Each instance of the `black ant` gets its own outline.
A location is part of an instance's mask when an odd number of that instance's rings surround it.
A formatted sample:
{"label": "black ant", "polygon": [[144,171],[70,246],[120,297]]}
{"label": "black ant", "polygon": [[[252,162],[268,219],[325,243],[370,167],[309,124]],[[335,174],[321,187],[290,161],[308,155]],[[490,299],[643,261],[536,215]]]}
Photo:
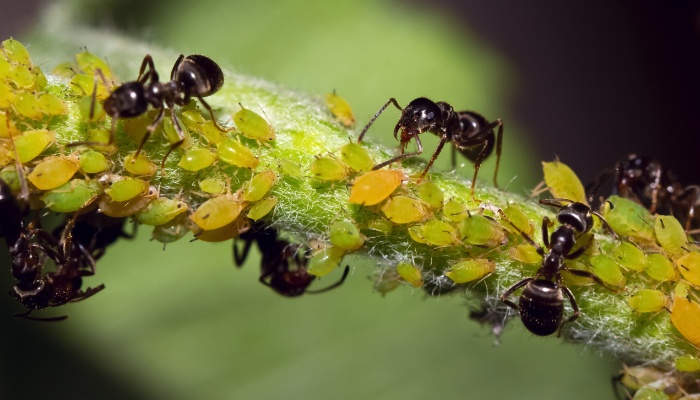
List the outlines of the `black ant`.
{"label": "black ant", "polygon": [[[452,160],[455,165],[454,148],[474,163],[475,167],[474,177],[472,181],[472,192],[474,189],[477,175],[482,162],[492,153],[495,141],[497,158],[494,176],[494,184],[497,188],[497,178],[501,155],[503,124],[500,118],[490,123],[478,113],[471,111],[463,111],[455,112],[452,106],[445,102],[434,102],[426,98],[421,97],[412,101],[404,108],[398,105],[396,99],[390,98],[369,121],[358,137],[358,143],[362,141],[363,137],[374,122],[391,103],[401,111],[401,116],[394,129],[394,138],[400,140],[400,155],[374,166],[375,170],[412,156],[421,154],[423,150],[419,135],[425,132],[433,133],[440,138],[440,142],[420,177],[424,177],[447,142],[451,142],[454,146]],[[408,143],[412,138],[416,141],[417,151],[409,153],[404,153]],[[498,133],[493,132],[498,127]]]}
{"label": "black ant", "polygon": [[[117,218],[108,216],[100,212],[96,208],[88,213],[80,215],[76,220],[71,231],[73,245],[78,245],[83,247],[92,257],[96,261],[104,255],[107,247],[115,242],[120,238],[132,239],[135,236],[136,226],[134,223],[134,231],[130,233],[125,232],[124,228],[127,218]],[[57,227],[53,233],[54,238],[59,239],[63,236],[64,232],[69,221]]]}
{"label": "black ant", "polygon": [[316,277],[307,272],[307,264],[308,260],[305,255],[309,248],[303,245],[295,245],[277,237],[277,232],[272,228],[260,225],[240,235],[240,239],[246,241],[240,254],[235,242],[233,247],[234,259],[236,266],[241,267],[244,263],[253,242],[256,242],[262,256],[260,282],[269,287],[282,296],[291,297],[301,296],[305,293],[314,294],[325,292],[340,286],[345,280],[349,272],[349,267],[345,268],[342,278],[337,282],[325,288],[317,290],[307,290]]}
{"label": "black ant", "polygon": [[[556,218],[562,225],[553,231],[550,238],[548,230],[551,222],[548,217],[544,217],[542,223],[542,239],[548,253],[527,234],[517,227],[499,210],[499,215],[518,231],[524,239],[534,246],[543,259],[541,266],[533,277],[526,278],[514,284],[500,296],[500,300],[520,313],[523,324],[533,334],[544,336],[550,335],[560,329],[564,323],[572,322],[579,317],[580,311],[573,295],[569,288],[563,285],[561,271],[567,271],[573,275],[590,278],[603,287],[608,287],[597,276],[590,272],[568,268],[564,262],[579,257],[588,248],[590,241],[580,248],[573,250],[578,236],[588,232],[593,228],[593,215],[598,217],[616,239],[617,236],[600,214],[592,210],[585,204],[565,199],[543,199],[539,203],[560,208]],[[574,313],[563,322],[563,295],[568,298]],[[517,305],[507,298],[522,286],[525,286]]]}
{"label": "black ant", "polygon": [[[163,120],[166,107],[172,110],[175,105],[186,106],[194,96],[208,110],[215,125],[220,131],[226,131],[217,123],[211,106],[202,99],[213,94],[223,86],[224,80],[223,73],[218,65],[206,56],[194,54],[186,57],[181,54],[175,62],[168,82],[160,82],[151,55],[147,53],[142,62],[137,80],[125,83],[118,87],[104,100],[103,107],[105,111],[112,119],[112,124],[109,144],[113,140],[117,119],[136,117],[145,113],[150,106],[160,111],[149,126],[139,145],[134,157],[138,156],[149,136]],[[174,113],[170,114],[174,127],[180,139],[171,145],[162,162],[163,167],[169,154],[183,143],[186,138]],[[93,118],[94,106],[97,85],[95,85],[89,118]],[[106,86],[106,80],[101,71],[97,71]],[[70,145],[87,144],[84,142],[77,142]]]}

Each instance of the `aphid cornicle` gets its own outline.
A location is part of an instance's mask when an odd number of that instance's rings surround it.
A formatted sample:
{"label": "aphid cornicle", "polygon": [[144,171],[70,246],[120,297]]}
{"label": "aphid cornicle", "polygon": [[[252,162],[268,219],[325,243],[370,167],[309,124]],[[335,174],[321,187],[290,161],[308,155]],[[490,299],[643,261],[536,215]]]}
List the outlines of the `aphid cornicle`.
{"label": "aphid cornicle", "polygon": [[[475,163],[475,171],[472,183],[472,191],[475,186],[476,178],[482,162],[492,153],[495,144],[497,157],[494,179],[494,185],[497,186],[497,176],[500,162],[503,130],[503,123],[499,118],[491,123],[478,113],[471,111],[462,111],[456,112],[451,105],[445,102],[434,102],[426,98],[421,97],[412,101],[404,108],[400,107],[394,98],[389,99],[370,120],[358,137],[358,143],[361,142],[368,129],[387,107],[392,104],[401,111],[401,116],[394,129],[394,137],[400,141],[400,155],[374,166],[375,170],[412,156],[421,154],[423,150],[419,135],[425,132],[433,133],[440,138],[440,142],[421,175],[425,176],[446,143],[451,142],[456,150]],[[411,139],[415,139],[417,150],[409,153],[405,152],[408,143]],[[453,152],[453,165],[457,163]],[[494,132],[498,128],[497,134]]]}

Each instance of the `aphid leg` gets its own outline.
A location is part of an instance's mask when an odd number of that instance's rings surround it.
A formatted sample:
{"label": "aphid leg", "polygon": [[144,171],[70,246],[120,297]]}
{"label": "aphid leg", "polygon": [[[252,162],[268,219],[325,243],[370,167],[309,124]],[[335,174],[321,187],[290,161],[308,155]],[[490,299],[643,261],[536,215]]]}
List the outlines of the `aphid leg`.
{"label": "aphid leg", "polygon": [[146,132],[143,137],[133,157],[132,162],[135,162],[139,155],[143,147],[148,139],[152,133],[162,121],[165,113],[165,108],[161,107],[158,114],[151,124],[147,128]]}
{"label": "aphid leg", "polygon": [[508,289],[500,296],[500,300],[515,310],[519,312],[520,310],[519,306],[515,303],[508,299],[509,296],[517,290],[527,284],[536,278],[531,277],[529,278],[525,278],[520,281],[516,283]]}
{"label": "aphid leg", "polygon": [[343,284],[345,280],[349,273],[349,266],[346,266],[346,267],[340,280],[337,282],[325,288],[317,290],[307,290],[306,293],[315,294],[322,293],[338,287]]}
{"label": "aphid leg", "polygon": [[[409,157],[422,154],[423,151],[422,144],[418,136],[414,136],[416,143],[417,149],[415,152],[407,153],[403,153],[397,156],[379,164],[375,165],[371,170],[377,170],[395,162],[397,162]],[[427,171],[427,170],[423,172],[425,173]]]}
{"label": "aphid leg", "polygon": [[383,112],[389,105],[391,102],[401,111],[404,109],[400,106],[399,106],[395,98],[390,98],[379,110],[370,120],[367,124],[363,129],[360,134],[357,141],[358,143],[362,142],[364,136],[370,127],[374,122]]}

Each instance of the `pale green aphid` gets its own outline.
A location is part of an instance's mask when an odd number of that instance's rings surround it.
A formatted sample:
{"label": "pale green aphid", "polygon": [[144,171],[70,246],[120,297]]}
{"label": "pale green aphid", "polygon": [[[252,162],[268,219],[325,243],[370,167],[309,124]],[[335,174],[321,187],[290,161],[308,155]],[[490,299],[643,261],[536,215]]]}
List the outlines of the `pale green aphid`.
{"label": "pale green aphid", "polygon": [[654,225],[654,217],[641,205],[636,203],[631,200],[614,195],[609,197],[606,201],[603,211],[603,216],[611,227],[618,235],[631,237],[653,242],[655,240]]}
{"label": "pale green aphid", "polygon": [[665,256],[661,254],[649,254],[646,258],[644,268],[645,273],[655,280],[661,282],[677,280],[679,276],[678,272],[671,261]]}
{"label": "pale green aphid", "polygon": [[195,172],[211,166],[215,162],[215,157],[207,148],[196,148],[187,150],[177,165],[188,171]]}
{"label": "pale green aphid", "polygon": [[459,230],[460,236],[465,243],[479,246],[494,247],[504,243],[505,239],[505,234],[499,225],[483,215],[477,214],[473,214],[461,222]]}
{"label": "pale green aphid", "polygon": [[284,159],[279,159],[278,162],[279,169],[284,173],[284,175],[296,178],[299,178],[303,176],[301,169],[301,166],[297,163]]}
{"label": "pale green aphid", "polygon": [[387,234],[393,229],[394,224],[386,218],[382,217],[379,217],[371,219],[367,222],[367,227],[368,229],[380,232]]}
{"label": "pale green aphid", "polygon": [[127,177],[123,179],[113,183],[110,187],[105,190],[106,194],[110,197],[112,201],[119,202],[124,202],[132,199],[145,192],[149,189],[149,183],[140,179]]}
{"label": "pale green aphid", "polygon": [[700,371],[700,359],[690,355],[684,355],[679,357],[675,361],[675,365],[677,370],[681,372],[695,372]]}
{"label": "pale green aphid", "polygon": [[260,200],[267,194],[274,184],[277,178],[276,172],[269,170],[255,174],[243,187],[241,200],[252,202]]}
{"label": "pale green aphid", "polygon": [[163,197],[159,197],[151,202],[145,209],[137,213],[136,216],[137,221],[142,224],[156,226],[162,225],[167,223],[188,210],[188,205],[184,201]]}
{"label": "pale green aphid", "polygon": [[[596,282],[590,277],[585,276],[581,276],[573,274],[567,270],[562,270],[561,272],[563,280],[565,286],[582,286],[591,285]],[[572,260],[566,260],[566,266],[571,270],[587,271],[590,272],[590,268],[586,265],[580,262]]]}
{"label": "pale green aphid", "polygon": [[0,57],[0,79],[3,79],[7,77],[10,71],[11,65],[9,61],[4,57]]}
{"label": "pale green aphid", "polygon": [[76,54],[76,60],[80,69],[86,74],[90,75],[94,75],[99,68],[106,79],[112,79],[113,75],[111,68],[109,67],[107,63],[97,56],[93,54],[86,51]]}
{"label": "pale green aphid", "polygon": [[612,249],[612,255],[621,266],[627,269],[638,272],[642,272],[644,269],[646,255],[635,245],[628,242],[622,242]]}
{"label": "pale green aphid", "polygon": [[593,273],[604,282],[612,286],[623,287],[626,282],[626,278],[622,273],[620,266],[610,257],[604,254],[599,254],[590,258],[590,262]]}
{"label": "pale green aphid", "polygon": [[325,156],[321,157],[317,157],[311,162],[310,169],[311,175],[315,178],[324,181],[337,181],[345,179],[349,173],[348,167],[341,161],[334,157],[328,157]]}
{"label": "pale green aphid", "polygon": [[33,76],[35,84],[33,88],[31,88],[39,92],[44,91],[48,83],[47,78],[39,66],[33,65],[31,68],[30,72]]}
{"label": "pale green aphid", "polygon": [[640,289],[633,295],[629,297],[627,301],[630,307],[635,311],[641,313],[648,313],[660,311],[668,305],[669,297],[662,291],[654,289]]}
{"label": "pale green aphid", "polygon": [[445,222],[439,220],[433,219],[419,226],[420,228],[420,236],[424,241],[425,243],[437,246],[447,246],[459,241],[456,229],[451,225]]}
{"label": "pale green aphid", "polygon": [[77,164],[63,157],[51,157],[46,158],[37,165],[27,177],[30,182],[36,187],[41,190],[48,190],[53,189],[62,185],[69,181],[78,170]]}
{"label": "pale green aphid", "polygon": [[501,224],[505,229],[513,233],[519,234],[518,229],[523,232],[530,236],[534,235],[534,226],[530,222],[526,215],[521,211],[519,207],[513,204],[509,204],[501,210],[505,215],[510,222],[511,223],[506,222]]}
{"label": "pale green aphid", "polygon": [[361,247],[364,242],[364,237],[356,225],[351,220],[343,220],[341,221],[337,221],[331,224],[329,234],[330,243],[337,247],[349,251],[355,250]]}
{"label": "pale green aphid", "polygon": [[59,98],[55,95],[51,93],[44,93],[39,96],[38,100],[38,104],[40,111],[47,115],[55,116],[67,114],[68,110],[66,104]]}
{"label": "pale green aphid", "polygon": [[513,247],[509,250],[509,256],[514,259],[518,261],[522,262],[526,264],[540,264],[542,261],[542,256],[537,253],[537,249],[533,246],[529,244],[522,244],[517,246]]}
{"label": "pale green aphid", "polygon": [[[185,128],[182,127],[183,123],[179,123],[181,127],[183,137],[181,138],[173,123],[171,118],[163,118],[163,132],[166,138],[170,144],[181,143],[177,146],[184,149],[190,148],[192,141],[189,131]],[[179,120],[177,116],[175,117]]]}
{"label": "pale green aphid", "polygon": [[169,222],[155,227],[152,232],[152,238],[155,240],[165,244],[174,242],[182,238],[189,232],[188,225],[188,220],[186,214],[181,214]]}
{"label": "pale green aphid", "polygon": [[64,213],[73,212],[78,210],[89,201],[98,195],[102,190],[98,182],[94,180],[83,180],[77,179],[68,182],[61,186],[45,193],[41,198],[48,208],[56,212]]}
{"label": "pale green aphid", "polygon": [[[102,120],[106,115],[101,103],[99,101],[92,104],[92,96],[86,95],[78,101],[78,107],[82,120],[88,122],[96,122]],[[92,106],[93,108],[93,113],[91,118],[90,116],[90,111]],[[129,121],[124,125],[126,130]]]}
{"label": "pale green aphid", "polygon": [[444,218],[454,222],[460,222],[469,216],[466,206],[462,203],[451,197],[444,205],[442,210]]}
{"label": "pale green aphid", "polygon": [[31,62],[29,53],[25,46],[20,42],[12,38],[2,41],[2,50],[0,53],[4,53],[5,57],[8,57],[9,60],[22,65],[31,66]]}
{"label": "pale green aphid", "polygon": [[493,261],[485,259],[469,259],[457,263],[451,266],[444,274],[454,282],[457,283],[464,283],[473,281],[481,278],[495,271],[495,264]]}
{"label": "pale green aphid", "polygon": [[314,254],[309,261],[309,264],[307,272],[312,275],[322,277],[333,271],[340,263],[346,250],[333,246],[328,246]]}
{"label": "pale green aphid", "polygon": [[92,150],[89,150],[79,155],[79,161],[80,169],[84,172],[90,174],[98,173],[103,172],[109,168],[110,162],[104,154],[100,152]]}
{"label": "pale green aphid", "polygon": [[419,225],[409,226],[408,231],[409,235],[412,240],[418,243],[427,244],[428,244],[423,237],[422,230],[422,226]]}
{"label": "pale green aphid", "polygon": [[387,218],[391,221],[398,224],[405,224],[424,220],[429,217],[430,213],[426,210],[421,201],[405,196],[400,195],[389,198],[383,206],[382,211]]}
{"label": "pale green aphid", "polygon": [[21,92],[15,93],[14,106],[15,110],[21,115],[30,119],[37,120],[41,119],[43,115],[38,99],[32,93],[28,92]]}
{"label": "pale green aphid", "polygon": [[[76,74],[71,77],[69,82],[69,86],[74,95],[87,97],[91,102],[91,95],[94,88],[95,81],[94,76],[86,74]],[[99,81],[96,95],[99,99],[100,92]]]}
{"label": "pale green aphid", "polygon": [[361,144],[354,142],[349,142],[340,149],[341,159],[348,167],[355,171],[367,172],[371,170],[374,165],[374,163],[366,149]]}
{"label": "pale green aphid", "polygon": [[0,109],[5,109],[9,108],[13,105],[14,101],[15,93],[14,95],[14,90],[7,82],[0,81]]}
{"label": "pale green aphid", "polygon": [[380,293],[384,297],[388,293],[398,288],[401,284],[401,278],[395,269],[385,269],[381,274],[377,274],[374,279],[375,281],[373,287],[376,291]]}
{"label": "pale green aphid", "polygon": [[560,161],[542,162],[545,182],[550,191],[555,198],[569,199],[570,200],[587,204],[587,200],[584,187],[580,180],[572,169]]}
{"label": "pale green aphid", "polygon": [[15,138],[14,141],[15,146],[19,159],[20,163],[26,163],[32,160],[41,154],[54,140],[54,132],[46,130],[30,130]]}
{"label": "pale green aphid", "polygon": [[215,194],[220,194],[225,192],[226,188],[226,184],[223,180],[211,178],[207,178],[209,179],[204,179],[199,182],[199,186],[202,191],[206,193]]}
{"label": "pale green aphid", "polygon": [[355,119],[354,115],[350,106],[345,99],[339,96],[334,91],[325,96],[326,104],[330,111],[336,119],[340,122],[345,126],[351,128],[355,123]]}
{"label": "pale green aphid", "polygon": [[254,221],[258,221],[259,220],[271,212],[273,208],[278,204],[278,200],[275,196],[271,196],[260,200],[257,202],[248,210],[247,214],[248,218]]}
{"label": "pale green aphid", "polygon": [[10,70],[6,79],[12,83],[16,88],[31,91],[38,88],[37,81],[35,80],[35,76],[29,68],[23,65],[16,64],[10,66]]}
{"label": "pale green aphid", "polygon": [[417,190],[418,198],[427,204],[434,209],[439,209],[442,205],[444,199],[444,195],[441,189],[434,183],[430,181],[426,181],[418,185]]}
{"label": "pale green aphid", "polygon": [[686,234],[683,227],[675,217],[668,215],[655,215],[655,221],[654,228],[657,240],[664,250],[673,256],[680,256],[684,251],[683,247],[687,247],[688,242]]}
{"label": "pale green aphid", "polygon": [[256,168],[259,162],[258,158],[244,145],[236,139],[229,138],[217,144],[217,149],[218,157],[225,162],[241,168],[248,168],[252,169]]}
{"label": "pale green aphid", "polygon": [[209,120],[202,123],[199,128],[202,135],[206,140],[213,144],[217,145],[222,142],[225,138],[224,134],[216,125],[213,121]]}
{"label": "pale green aphid", "polygon": [[138,156],[139,157],[134,158],[135,151],[130,153],[124,158],[124,168],[129,172],[137,176],[150,176],[154,174],[158,167],[147,157],[146,153],[142,151]]}
{"label": "pale green aphid", "polygon": [[21,188],[21,183],[18,176],[15,165],[11,165],[4,168],[0,171],[0,177],[10,188],[14,192],[18,192]]}
{"label": "pale green aphid", "polygon": [[676,260],[676,263],[684,279],[686,279],[690,283],[695,286],[700,286],[700,253],[694,252],[689,252],[680,258]]}
{"label": "pale green aphid", "polygon": [[270,141],[275,139],[275,130],[263,117],[251,110],[245,108],[239,103],[241,109],[233,115],[233,119],[239,131],[247,138],[255,140]]}
{"label": "pale green aphid", "polygon": [[420,270],[415,266],[406,262],[402,262],[397,265],[396,270],[399,275],[406,281],[416,288],[423,286],[424,282],[423,282]]}

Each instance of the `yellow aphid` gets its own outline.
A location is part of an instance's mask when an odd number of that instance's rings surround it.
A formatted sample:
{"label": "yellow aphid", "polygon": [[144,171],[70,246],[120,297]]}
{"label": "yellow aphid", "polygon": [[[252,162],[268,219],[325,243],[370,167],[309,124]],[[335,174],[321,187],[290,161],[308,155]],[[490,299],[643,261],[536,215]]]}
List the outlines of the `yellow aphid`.
{"label": "yellow aphid", "polygon": [[241,234],[249,230],[251,226],[249,220],[244,217],[240,217],[230,223],[219,228],[211,230],[203,230],[195,235],[198,240],[206,242],[220,242],[229,240],[237,237]]}
{"label": "yellow aphid", "polygon": [[656,312],[661,310],[668,305],[668,296],[660,290],[650,289],[640,289],[633,295],[629,297],[627,301],[630,307],[635,311],[641,313],[647,313]]}
{"label": "yellow aphid", "polygon": [[424,283],[423,282],[420,270],[412,264],[402,262],[397,265],[396,269],[399,275],[405,280],[409,283],[415,288],[422,287]]}
{"label": "yellow aphid", "polygon": [[351,108],[345,99],[337,95],[334,90],[334,92],[327,94],[325,98],[326,104],[330,111],[337,120],[342,124],[347,127],[353,127],[355,123],[355,118]]}
{"label": "yellow aphid", "polygon": [[510,204],[502,209],[502,211],[510,222],[504,221],[501,225],[507,230],[513,233],[519,234],[518,229],[523,232],[530,236],[534,235],[534,227],[529,220],[517,206],[512,204]]}
{"label": "yellow aphid", "polygon": [[274,184],[277,178],[276,172],[269,170],[255,174],[250,180],[242,189],[242,200],[250,202],[254,202],[260,200],[267,194]]}
{"label": "yellow aphid", "polygon": [[34,159],[42,153],[54,139],[54,132],[45,130],[33,130],[25,132],[13,140],[21,163],[26,163]]}
{"label": "yellow aphid", "polygon": [[555,198],[561,198],[583,203],[588,205],[584,187],[574,171],[564,163],[557,161],[552,162],[542,162],[545,182],[550,191]]}
{"label": "yellow aphid", "polygon": [[162,225],[167,223],[188,210],[188,205],[184,201],[163,197],[159,197],[153,201],[143,210],[136,214],[137,221],[142,224],[156,226]]}
{"label": "yellow aphid", "polygon": [[186,151],[177,165],[188,171],[195,172],[208,167],[214,163],[215,157],[208,149],[202,148],[194,148]]}
{"label": "yellow aphid", "polygon": [[356,178],[353,182],[349,199],[351,203],[369,206],[377,204],[383,201],[393,193],[401,184],[406,177],[400,170],[374,170],[366,173]]}
{"label": "yellow aphid", "polygon": [[145,152],[142,151],[138,156],[134,158],[134,152],[133,152],[124,157],[124,168],[132,174],[139,176],[150,176],[154,174],[158,167],[151,161],[150,161]]}
{"label": "yellow aphid", "polygon": [[135,197],[126,201],[111,201],[110,196],[103,196],[100,200],[98,205],[101,212],[110,217],[118,218],[129,217],[144,209],[149,204],[158,197],[158,190],[154,187],[149,187],[148,190],[141,193]]}
{"label": "yellow aphid", "polygon": [[203,137],[212,144],[217,145],[225,139],[225,135],[221,131],[216,125],[213,121],[209,120],[204,122],[200,126],[200,130]]}
{"label": "yellow aphid", "polygon": [[687,247],[688,242],[686,234],[683,227],[675,217],[668,215],[655,215],[655,221],[654,228],[657,240],[664,250],[673,256],[679,256],[684,252],[683,247]]}
{"label": "yellow aphid", "polygon": [[9,84],[4,82],[0,80],[0,109],[7,109],[11,107],[14,102],[14,96],[15,98],[14,89]]}
{"label": "yellow aphid", "polygon": [[19,114],[23,116],[34,120],[38,120],[42,118],[43,114],[38,100],[32,93],[26,92],[20,92],[15,94],[14,105],[15,109]]}
{"label": "yellow aphid", "polygon": [[55,95],[51,93],[45,93],[40,95],[38,99],[38,103],[41,111],[46,114],[54,116],[63,115],[67,113],[68,109],[65,103],[59,98]]}
{"label": "yellow aphid", "polygon": [[420,230],[419,236],[425,243],[437,246],[447,246],[459,241],[456,229],[451,225],[442,221],[433,219],[423,224],[413,228],[419,228]]}
{"label": "yellow aphid", "polygon": [[690,252],[679,258],[676,262],[678,269],[685,280],[695,286],[700,286],[700,253],[694,252]]}
{"label": "yellow aphid", "polygon": [[19,134],[20,132],[10,117],[8,117],[8,112],[0,112],[0,138],[8,138],[12,135],[13,137]]}
{"label": "yellow aphid", "polygon": [[603,210],[603,216],[611,227],[618,235],[641,239],[645,241],[655,241],[654,224],[654,218],[647,209],[640,205],[629,199],[614,195],[609,197],[606,201]]}
{"label": "yellow aphid", "polygon": [[59,157],[54,157],[45,160],[38,164],[27,177],[34,186],[41,190],[48,190],[53,189],[62,185],[69,181],[78,170],[77,164],[65,158]]}
{"label": "yellow aphid", "polygon": [[322,181],[337,181],[345,179],[350,172],[348,167],[340,160],[334,157],[328,157],[324,156],[322,157],[316,157],[311,163],[310,168],[311,176]]}
{"label": "yellow aphid", "polygon": [[258,221],[259,220],[271,212],[273,208],[278,204],[278,200],[275,196],[271,196],[260,200],[257,202],[248,210],[247,214],[248,218],[254,221]]}
{"label": "yellow aphid", "polygon": [[682,335],[691,343],[696,347],[700,347],[700,305],[686,298],[680,297],[674,295],[671,310],[671,322]]}
{"label": "yellow aphid", "polygon": [[393,222],[399,224],[403,224],[421,221],[427,219],[430,215],[430,214],[421,201],[405,196],[398,195],[391,198],[386,202],[382,208],[382,211],[387,218]]}
{"label": "yellow aphid", "polygon": [[109,80],[112,79],[113,74],[110,68],[106,62],[94,54],[84,51],[76,54],[76,60],[80,69],[87,75],[95,75],[97,69],[100,69],[104,77]]}
{"label": "yellow aphid", "polygon": [[390,232],[393,228],[394,224],[386,218],[382,217],[379,217],[371,219],[367,222],[367,228],[371,230],[377,231],[385,234]]}
{"label": "yellow aphid", "polygon": [[106,194],[110,197],[112,201],[119,202],[124,202],[130,200],[147,191],[149,188],[148,182],[134,178],[125,178],[113,183],[110,187],[105,190]]}
{"label": "yellow aphid", "polygon": [[459,262],[450,267],[445,273],[446,276],[456,283],[465,283],[480,279],[495,271],[496,264],[493,261],[485,259],[471,259]]}
{"label": "yellow aphid", "polygon": [[225,192],[226,188],[226,184],[223,180],[210,178],[208,179],[204,179],[199,182],[199,186],[202,191],[206,193],[215,194],[220,194]]}
{"label": "yellow aphid", "polygon": [[540,264],[542,261],[542,256],[537,253],[537,249],[533,246],[528,244],[523,244],[511,248],[509,251],[509,256],[514,259],[518,261],[522,262],[526,264]]}
{"label": "yellow aphid", "polygon": [[247,204],[246,202],[236,200],[232,195],[222,195],[208,200],[199,207],[189,218],[203,230],[211,230],[219,228],[229,224],[237,219]]}
{"label": "yellow aphid", "polygon": [[252,153],[253,152],[236,139],[227,139],[217,144],[217,149],[218,157],[223,161],[238,167],[254,169],[259,163],[259,159]]}
{"label": "yellow aphid", "polygon": [[270,141],[275,139],[275,130],[263,117],[251,110],[245,108],[239,103],[241,109],[233,115],[233,119],[239,131],[246,137],[253,140]]}

